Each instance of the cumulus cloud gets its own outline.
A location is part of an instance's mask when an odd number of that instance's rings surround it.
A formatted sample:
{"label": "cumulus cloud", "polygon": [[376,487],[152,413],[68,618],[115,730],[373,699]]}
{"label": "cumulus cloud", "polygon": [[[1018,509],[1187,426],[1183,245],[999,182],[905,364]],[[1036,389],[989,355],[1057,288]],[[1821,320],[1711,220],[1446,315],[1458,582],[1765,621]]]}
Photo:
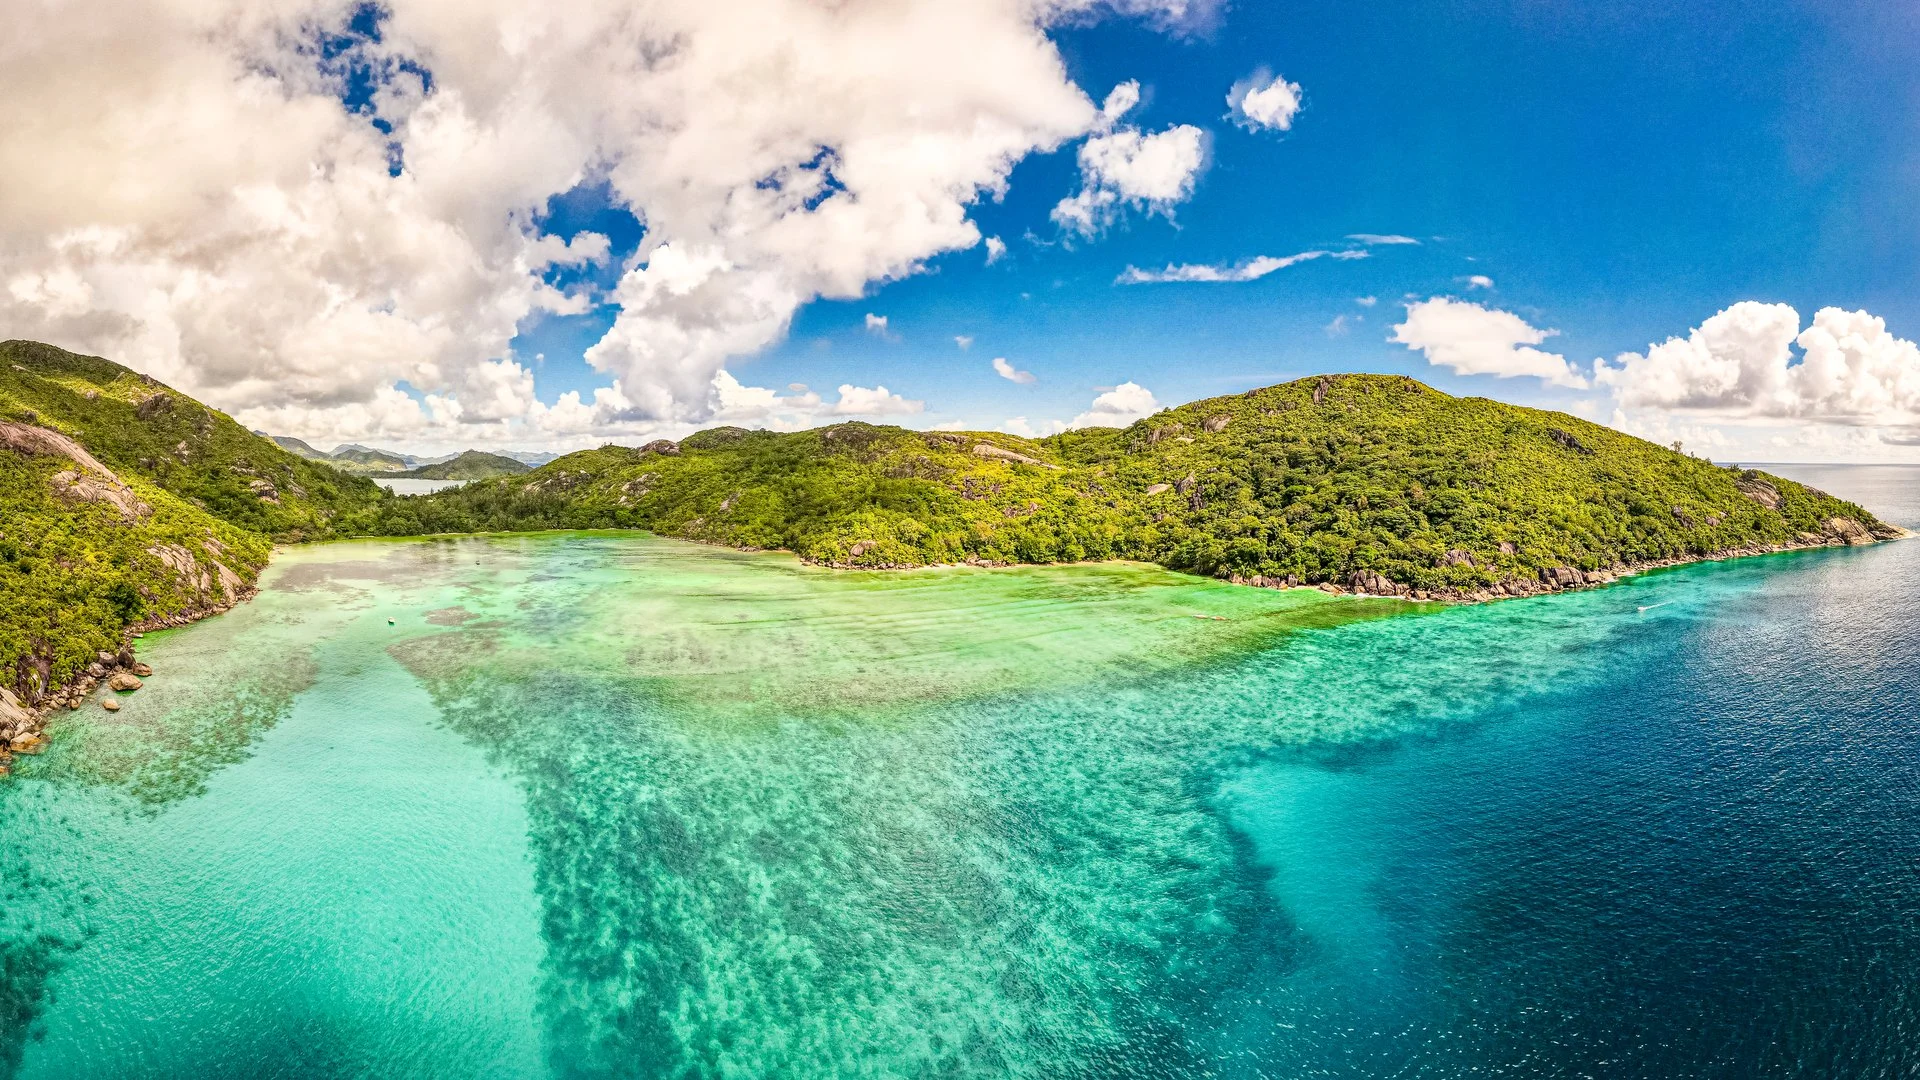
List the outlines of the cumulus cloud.
{"label": "cumulus cloud", "polygon": [[1362,307],[1370,308],[1376,305],[1378,301],[1377,297],[1369,295],[1355,298],[1355,303]]}
{"label": "cumulus cloud", "polygon": [[1141,90],[1137,80],[1128,80],[1117,85],[1111,90],[1101,106],[1097,127],[1100,131],[1110,131],[1116,126],[1124,115],[1135,107],[1141,101]]}
{"label": "cumulus cloud", "polygon": [[1068,426],[1065,422],[1058,420],[1047,420],[1036,423],[1023,416],[1008,418],[1000,426],[1001,431],[1027,438],[1041,438],[1066,430]]}
{"label": "cumulus cloud", "polygon": [[1330,256],[1337,259],[1366,258],[1365,251],[1338,251],[1313,250],[1282,257],[1260,256],[1232,264],[1169,264],[1161,270],[1150,270],[1129,266],[1116,278],[1115,283],[1125,285],[1178,282],[1205,283],[1228,283],[1253,281],[1285,268],[1304,262]]}
{"label": "cumulus cloud", "polygon": [[1017,384],[1033,384],[1037,378],[1030,372],[1017,369],[1003,357],[995,357],[991,362],[993,370],[1001,377]]}
{"label": "cumulus cloud", "polygon": [[974,337],[969,335],[956,335],[954,340],[958,348],[964,351],[969,349],[974,342]]}
{"label": "cumulus cloud", "polygon": [[837,416],[897,416],[918,414],[924,411],[924,401],[910,400],[890,391],[883,385],[867,388],[842,383],[837,389],[838,399],[831,407],[831,414]]}
{"label": "cumulus cloud", "polygon": [[1170,217],[1175,206],[1191,197],[1206,156],[1205,132],[1191,125],[1177,125],[1150,135],[1133,126],[1116,126],[1120,118],[1140,100],[1137,82],[1117,86],[1109,95],[1100,113],[1099,126],[1102,132],[1083,143],[1078,153],[1082,189],[1057,203],[1050,216],[1063,230],[1088,237],[1098,236],[1129,208]]}
{"label": "cumulus cloud", "polygon": [[1001,260],[1007,254],[1007,245],[999,236],[987,237],[984,243],[986,254],[985,264],[990,266]]}
{"label": "cumulus cloud", "polygon": [[924,411],[924,401],[906,399],[881,385],[870,388],[844,384],[838,387],[836,401],[826,401],[817,393],[800,386],[797,393],[782,395],[771,389],[742,385],[730,372],[722,371],[716,377],[716,407],[714,419],[726,423],[763,425],[777,429],[800,428],[822,420],[856,416],[878,418],[915,415]]}
{"label": "cumulus cloud", "polygon": [[[749,8],[655,0],[588,0],[553,8],[519,0],[394,0],[381,6],[379,39],[352,34],[353,0],[177,0],[157,6],[70,0],[11,9],[0,61],[10,77],[0,121],[0,316],[11,332],[115,357],[235,412],[247,423],[316,436],[437,430],[455,439],[514,429],[583,436],[708,421],[725,411],[725,365],[781,339],[799,306],[819,297],[849,298],[983,240],[968,214],[977,200],[1002,194],[1017,161],[1092,133],[1089,221],[1135,203],[1158,212],[1184,196],[1198,167],[1198,134],[1119,131],[1070,79],[1049,28],[1115,13],[1180,33],[1207,25],[1219,4],[1194,0],[902,0],[896,3],[753,0]],[[522,321],[542,313],[574,313],[609,302],[615,323],[587,358],[613,385],[541,404],[508,347]],[[597,183],[648,226],[610,294],[563,293],[549,285],[552,268],[605,262],[604,236],[544,237],[536,223],[551,197]],[[364,111],[343,106],[350,71],[373,80]]]}
{"label": "cumulus cloud", "polygon": [[868,313],[864,316],[864,326],[867,332],[876,336],[884,337],[888,336],[889,317]]}
{"label": "cumulus cloud", "polygon": [[1594,381],[1609,388],[1626,408],[1652,407],[1737,420],[1804,420],[1836,425],[1888,427],[1896,443],[1904,431],[1920,424],[1920,346],[1887,330],[1884,320],[1866,312],[1821,308],[1803,330],[1798,311],[1787,305],[1742,301],[1716,314],[1682,338],[1671,338],[1640,353],[1624,353],[1612,363],[1597,362]]}
{"label": "cumulus cloud", "polygon": [[1162,406],[1150,391],[1136,383],[1128,381],[1101,393],[1093,401],[1089,410],[1078,415],[1065,426],[1074,429],[1096,426],[1109,427],[1123,427],[1160,410]]}
{"label": "cumulus cloud", "polygon": [[1262,68],[1250,76],[1235,83],[1227,98],[1231,116],[1242,126],[1252,130],[1289,130],[1302,106],[1302,87]]}
{"label": "cumulus cloud", "polygon": [[1490,277],[1483,275],[1473,275],[1467,278],[1467,283],[1469,290],[1477,288],[1486,289],[1493,289],[1494,283]]}
{"label": "cumulus cloud", "polygon": [[1589,384],[1562,356],[1532,348],[1558,332],[1538,329],[1512,313],[1446,297],[1437,297],[1407,305],[1407,320],[1395,326],[1390,340],[1423,352],[1429,363],[1466,375],[1491,375],[1503,378],[1525,376],[1538,378],[1548,383],[1573,388],[1584,388]]}

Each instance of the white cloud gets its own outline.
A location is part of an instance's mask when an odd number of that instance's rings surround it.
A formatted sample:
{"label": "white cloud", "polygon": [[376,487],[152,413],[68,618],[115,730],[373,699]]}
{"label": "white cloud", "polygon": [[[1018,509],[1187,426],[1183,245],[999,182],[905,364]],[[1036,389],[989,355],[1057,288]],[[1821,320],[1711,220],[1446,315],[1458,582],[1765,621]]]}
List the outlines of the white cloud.
{"label": "white cloud", "polygon": [[575,266],[597,264],[605,261],[610,253],[610,240],[606,235],[584,230],[569,240],[553,235],[541,236],[530,245],[530,252],[534,257],[530,261],[535,264]]}
{"label": "white cloud", "polygon": [[1289,130],[1302,105],[1302,87],[1296,83],[1291,83],[1263,68],[1233,85],[1227,98],[1231,116],[1240,124],[1250,130]]}
{"label": "white cloud", "polygon": [[1033,384],[1037,378],[1030,372],[1017,369],[1003,357],[995,357],[991,362],[994,371],[1001,377],[1017,384]]}
{"label": "white cloud", "polygon": [[1088,411],[1081,413],[1068,423],[1067,427],[1076,429],[1093,426],[1122,427],[1160,410],[1161,405],[1150,391],[1132,381],[1128,381],[1101,393],[1094,399]]}
{"label": "white cloud", "polygon": [[[360,5],[341,0],[180,0],[146,5],[70,0],[10,7],[0,61],[10,80],[0,111],[0,320],[10,332],[118,358],[262,426],[314,435],[434,432],[458,443],[527,436],[578,438],[704,421],[719,413],[724,366],[784,337],[798,307],[817,297],[851,298],[981,241],[970,207],[1004,192],[1017,161],[1097,131],[1108,121],[1072,80],[1048,31],[1063,22],[1119,13],[1178,33],[1204,29],[1219,13],[1214,0],[902,0],[889,4],[754,0],[749,8],[653,0],[583,0],[556,8],[517,0],[390,0],[380,36],[331,57],[316,43],[342,33]],[[647,235],[609,296],[563,295],[541,281],[547,267],[604,262],[611,245],[589,233],[562,244],[533,225],[552,196],[600,181],[647,223]],[[543,404],[527,394],[508,345],[529,315],[582,311],[598,301],[616,306],[615,324],[587,357],[614,385]],[[1160,212],[1190,190],[1196,140],[1174,131],[1090,152],[1098,192]],[[340,105],[349,65],[374,74],[371,117]],[[420,401],[394,389],[401,380],[425,392]]]}
{"label": "white cloud", "polygon": [[1820,309],[1804,330],[1798,312],[1788,305],[1740,301],[1706,320],[1685,338],[1672,338],[1641,353],[1628,353],[1596,364],[1595,383],[1611,388],[1621,405],[1630,409],[1649,407],[1738,421],[1801,420],[1832,425],[1885,428],[1895,443],[1920,422],[1920,347],[1887,331],[1884,320],[1863,311],[1848,312],[1834,307]]}
{"label": "white cloud", "polygon": [[956,335],[954,340],[958,348],[964,351],[970,349],[975,340],[973,336],[967,335]]}
{"label": "white cloud", "polygon": [[867,332],[879,336],[886,337],[888,332],[888,317],[867,312],[864,319],[864,325]]}
{"label": "white cloud", "polygon": [[713,419],[727,423],[768,425],[776,429],[794,429],[829,418],[860,416],[879,418],[920,414],[926,408],[923,401],[906,399],[882,386],[868,388],[845,384],[838,386],[838,400],[827,402],[817,393],[802,388],[797,394],[781,395],[771,389],[741,385],[728,371],[716,374],[715,395],[718,403]]}
{"label": "white cloud", "polygon": [[1141,99],[1140,85],[1137,80],[1128,80],[1117,85],[1111,90],[1102,105],[1097,126],[1100,131],[1111,131],[1122,117],[1136,106]]}
{"label": "white cloud", "polygon": [[1007,253],[1007,244],[998,236],[987,237],[984,242],[986,257],[985,264],[990,266],[1001,260]]}
{"label": "white cloud", "polygon": [[1359,317],[1352,317],[1342,314],[1334,317],[1323,329],[1329,337],[1338,337],[1345,336],[1349,331],[1352,323],[1359,321]]}
{"label": "white cloud", "polygon": [[1347,239],[1360,243],[1371,245],[1419,245],[1420,241],[1414,238],[1397,234],[1385,234],[1357,233],[1347,235]]}
{"label": "white cloud", "polygon": [[1377,297],[1369,295],[1355,298],[1355,303],[1362,307],[1370,308],[1376,305],[1378,301]]}
{"label": "white cloud", "polygon": [[1124,83],[1110,94],[1102,114],[1103,131],[1083,143],[1077,155],[1081,173],[1081,191],[1060,201],[1053,209],[1051,219],[1064,230],[1088,237],[1098,236],[1128,208],[1170,217],[1175,206],[1191,197],[1206,158],[1206,133],[1191,125],[1179,125],[1148,135],[1133,127],[1113,125],[1138,99],[1138,84]]}
{"label": "white cloud", "polygon": [[830,410],[835,416],[894,416],[918,414],[924,411],[924,401],[910,400],[890,391],[883,385],[867,388],[842,383],[837,390],[839,397]]}
{"label": "white cloud", "polygon": [[1475,288],[1492,289],[1494,284],[1491,278],[1484,275],[1472,275],[1467,280],[1467,285],[1470,290]]}
{"label": "white cloud", "polygon": [[1558,332],[1534,328],[1515,314],[1464,301],[1437,297],[1407,305],[1407,320],[1393,327],[1392,341],[1424,352],[1429,362],[1465,375],[1492,375],[1503,378],[1525,376],[1538,378],[1551,384],[1584,389],[1588,383],[1562,356],[1532,348]]}
{"label": "white cloud", "polygon": [[1029,421],[1027,417],[1020,416],[1007,419],[1000,426],[999,430],[1026,438],[1038,439],[1067,430],[1068,426],[1065,422],[1056,419],[1043,421],[1036,423]]}
{"label": "white cloud", "polygon": [[1199,283],[1230,283],[1256,280],[1281,269],[1331,255],[1336,258],[1366,257],[1364,252],[1333,252],[1314,250],[1282,257],[1260,256],[1231,265],[1197,264],[1170,264],[1160,270],[1149,270],[1128,266],[1116,279],[1115,284],[1129,285],[1178,282]]}

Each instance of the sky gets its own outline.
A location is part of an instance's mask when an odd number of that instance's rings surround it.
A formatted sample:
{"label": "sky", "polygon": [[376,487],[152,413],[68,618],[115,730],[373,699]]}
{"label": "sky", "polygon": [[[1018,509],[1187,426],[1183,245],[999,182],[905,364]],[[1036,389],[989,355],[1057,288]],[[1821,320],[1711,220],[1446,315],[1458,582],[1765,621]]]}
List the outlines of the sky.
{"label": "sky", "polygon": [[1217,0],[589,0],[556,6],[520,0],[155,0],[24,0],[0,46],[11,86],[0,107],[0,332],[119,359],[272,433],[433,453],[472,447],[558,450],[679,435],[718,423],[789,430],[848,419],[1035,435],[1091,424],[1124,424],[1166,406],[1329,371],[1404,372],[1448,392],[1553,408],[1726,461],[1920,461],[1920,5],[1883,0],[1572,4],[1533,0],[1224,3]]}

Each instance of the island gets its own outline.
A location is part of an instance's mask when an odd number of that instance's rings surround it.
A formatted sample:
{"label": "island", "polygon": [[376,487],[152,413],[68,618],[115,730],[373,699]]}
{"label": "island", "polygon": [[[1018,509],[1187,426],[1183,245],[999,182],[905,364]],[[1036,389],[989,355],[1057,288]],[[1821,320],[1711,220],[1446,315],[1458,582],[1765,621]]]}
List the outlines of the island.
{"label": "island", "polygon": [[583,450],[536,467],[475,451],[429,468],[472,483],[424,496],[396,497],[371,480],[246,429],[226,415],[122,365],[29,341],[0,342],[0,611],[0,767],[9,748],[35,749],[46,712],[77,707],[98,682],[135,673],[129,636],[222,612],[249,596],[275,545],[351,537],[567,529],[629,529],[733,548],[786,550],[811,564],[861,570],[1129,559],[1264,588],[1303,587],[1416,601],[1478,602],[1598,585],[1647,567],[1816,546],[1868,544],[1902,535],[1860,506],[1766,472],[1717,464],[1565,414],[1444,394],[1403,375],[1326,374],[1173,407],[1122,428],[1089,428],[1032,440],[998,432],[923,431],[853,422],[785,434],[723,426],[671,441]]}
{"label": "island", "polygon": [[447,460],[425,464],[405,471],[389,474],[391,478],[466,481],[521,474],[531,471],[532,466],[510,457],[469,449]]}

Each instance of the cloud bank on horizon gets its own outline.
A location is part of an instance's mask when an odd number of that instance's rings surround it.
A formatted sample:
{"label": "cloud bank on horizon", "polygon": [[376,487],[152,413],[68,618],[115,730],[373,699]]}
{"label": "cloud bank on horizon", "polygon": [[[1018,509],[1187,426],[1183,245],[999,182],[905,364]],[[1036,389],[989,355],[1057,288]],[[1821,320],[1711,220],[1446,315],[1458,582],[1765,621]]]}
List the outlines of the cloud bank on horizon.
{"label": "cloud bank on horizon", "polygon": [[[1264,208],[1287,201],[1294,177],[1271,171],[1232,213],[1203,218],[1207,194],[1261,146],[1288,153],[1324,134],[1345,101],[1283,57],[1232,59],[1188,105],[1168,111],[1148,69],[1098,83],[1063,56],[1062,35],[1145,27],[1191,53],[1239,14],[1220,0],[751,1],[718,7],[675,0],[588,0],[559,9],[520,1],[182,0],[135,9],[105,0],[48,0],[16,11],[0,51],[12,88],[0,111],[0,329],[123,361],[224,408],[252,427],[332,441],[569,446],[730,422],[790,428],[852,416],[929,424],[946,413],[918,377],[934,365],[1031,398],[1056,419],[973,417],[974,425],[1037,433],[1136,419],[1162,406],[1134,370],[1161,391],[1181,373],[1179,356],[1119,339],[1073,374],[983,321],[917,337],[913,310],[852,308],[851,334],[879,357],[855,376],[829,352],[782,390],[743,382],[742,366],[789,341],[800,314],[823,301],[854,303],[907,278],[939,282],[951,254],[1024,299],[1062,284],[1059,262],[1119,250],[1091,279],[1153,309],[1181,313],[1199,302],[1286,309],[1306,280],[1368,271],[1375,277],[1336,291],[1344,313],[1300,307],[1313,340],[1370,364],[1408,363],[1700,446],[1796,445],[1810,431],[1838,452],[1872,456],[1920,446],[1920,349],[1869,311],[1719,298],[1687,332],[1605,360],[1571,357],[1582,314],[1509,299],[1528,285],[1407,213],[1334,223],[1321,235],[1241,237]],[[607,318],[571,356],[599,385],[540,396],[536,368],[514,345],[525,325],[590,313]],[[638,240],[616,241],[599,227],[547,232],[553,203],[592,188],[639,222]],[[1028,224],[980,223],[1017,185],[1043,185]],[[1353,310],[1379,295],[1405,312],[1384,335]],[[1247,347],[1284,352],[1286,340],[1245,331]],[[1197,338],[1236,330],[1192,314]],[[1065,172],[1020,172],[1023,162],[1052,157]],[[992,364],[963,356],[978,336]]]}

